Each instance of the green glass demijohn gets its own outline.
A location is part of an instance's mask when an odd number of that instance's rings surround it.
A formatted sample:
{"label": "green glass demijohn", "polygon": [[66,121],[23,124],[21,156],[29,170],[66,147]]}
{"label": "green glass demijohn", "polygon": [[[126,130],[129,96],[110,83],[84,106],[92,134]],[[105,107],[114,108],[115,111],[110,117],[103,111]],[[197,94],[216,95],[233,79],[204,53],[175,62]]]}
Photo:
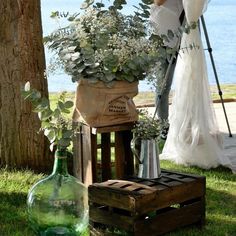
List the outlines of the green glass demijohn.
{"label": "green glass demijohn", "polygon": [[74,236],[83,235],[88,226],[88,199],[87,188],[78,180],[69,174],[67,168],[67,151],[66,150],[57,150],[55,153],[54,167],[51,175],[39,181],[33,186],[29,192],[27,200],[29,220],[32,228],[35,231],[36,235],[43,236]]}

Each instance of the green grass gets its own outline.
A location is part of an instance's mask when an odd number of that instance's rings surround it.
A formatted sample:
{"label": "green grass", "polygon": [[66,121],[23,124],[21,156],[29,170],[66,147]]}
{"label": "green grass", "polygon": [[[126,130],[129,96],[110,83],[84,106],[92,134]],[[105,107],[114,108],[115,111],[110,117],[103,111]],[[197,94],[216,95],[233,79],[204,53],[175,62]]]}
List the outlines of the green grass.
{"label": "green grass", "polygon": [[28,227],[27,218],[26,202],[27,194],[30,188],[38,179],[42,178],[42,175],[37,175],[29,171],[8,171],[0,168],[0,230],[0,236],[29,236],[34,235]]}
{"label": "green grass", "polygon": [[[161,167],[167,169],[175,170],[183,172],[205,175],[207,179],[206,202],[206,227],[201,231],[193,227],[189,227],[167,234],[171,236],[221,236],[231,236],[236,235],[236,175],[233,175],[228,169],[219,168],[212,170],[204,170],[197,168],[189,168],[166,161],[161,161]],[[4,169],[0,169],[0,236],[32,236],[34,235],[30,229],[27,220],[26,200],[28,191],[33,184],[44,175],[37,175],[32,172],[27,170],[21,171],[11,171]],[[148,103],[153,103],[154,93],[148,92],[141,93],[135,98],[137,103],[141,104]],[[222,85],[221,87],[224,94],[224,98],[232,98],[236,99],[236,85]],[[58,95],[57,93],[51,93],[50,98],[53,106]],[[216,87],[211,87],[213,99],[218,98]],[[74,93],[68,93],[68,98],[74,100]]]}
{"label": "green grass", "polygon": [[228,236],[235,235],[236,231],[236,175],[232,174],[231,171],[225,168],[221,167],[211,170],[204,170],[199,168],[191,167],[186,167],[179,165],[174,164],[168,161],[162,161],[161,164],[162,168],[170,169],[182,172],[198,174],[201,175],[206,176],[206,225],[203,231],[200,231],[194,228],[189,228],[184,230],[180,230],[174,233],[168,235],[179,236],[185,235],[188,236],[193,236],[202,235],[206,236],[211,235]]}
{"label": "green grass", "polygon": [[[168,161],[161,161],[161,166],[162,168],[174,170],[182,172],[198,174],[206,176],[207,181],[206,198],[206,226],[202,231],[194,227],[187,227],[169,234],[167,235],[174,236],[231,236],[235,235],[236,229],[236,175],[234,175],[228,170],[224,168],[219,168],[211,170],[204,170],[192,167],[185,167],[180,165],[176,165]],[[0,169],[0,236],[32,236],[33,234],[29,227],[27,220],[26,201],[27,193],[34,182],[43,177],[41,175],[37,175],[30,171],[9,171],[4,169]]]}

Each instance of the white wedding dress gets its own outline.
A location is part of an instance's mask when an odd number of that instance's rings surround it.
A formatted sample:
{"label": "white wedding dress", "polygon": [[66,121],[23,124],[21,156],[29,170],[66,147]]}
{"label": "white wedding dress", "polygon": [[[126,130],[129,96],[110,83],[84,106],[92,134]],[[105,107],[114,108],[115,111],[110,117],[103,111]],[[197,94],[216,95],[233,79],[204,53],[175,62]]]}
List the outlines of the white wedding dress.
{"label": "white wedding dress", "polygon": [[[210,95],[205,57],[200,35],[198,27],[187,34],[183,34],[181,42],[181,49],[178,58],[175,73],[175,93],[173,100],[170,118],[170,127],[167,139],[162,154],[159,156],[163,159],[168,159],[180,164],[196,166],[207,169],[216,167],[219,165],[230,167],[230,161],[223,153],[223,142],[218,127]],[[187,23],[196,22],[202,14],[207,5],[208,0],[183,0],[183,4],[186,16]],[[196,45],[196,49],[190,49],[189,45]]]}

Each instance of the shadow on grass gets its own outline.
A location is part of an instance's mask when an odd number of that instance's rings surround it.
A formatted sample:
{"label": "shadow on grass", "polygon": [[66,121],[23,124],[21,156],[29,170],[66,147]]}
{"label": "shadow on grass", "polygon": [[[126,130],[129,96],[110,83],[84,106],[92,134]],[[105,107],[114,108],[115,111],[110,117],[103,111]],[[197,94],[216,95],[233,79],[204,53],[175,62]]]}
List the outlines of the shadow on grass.
{"label": "shadow on grass", "polygon": [[220,217],[222,219],[226,218],[232,221],[231,223],[233,223],[233,218],[234,218],[235,224],[235,231],[236,229],[236,204],[235,206],[236,200],[236,196],[225,191],[219,191],[214,189],[208,188],[206,190],[206,204],[207,214],[216,216],[216,218]]}
{"label": "shadow on grass", "polygon": [[0,220],[1,218],[0,225],[0,235],[3,236],[15,236],[13,235],[22,236],[29,236],[34,235],[29,228],[27,220],[27,209],[26,202],[27,194],[25,193],[19,193],[13,192],[7,193],[0,191]]}

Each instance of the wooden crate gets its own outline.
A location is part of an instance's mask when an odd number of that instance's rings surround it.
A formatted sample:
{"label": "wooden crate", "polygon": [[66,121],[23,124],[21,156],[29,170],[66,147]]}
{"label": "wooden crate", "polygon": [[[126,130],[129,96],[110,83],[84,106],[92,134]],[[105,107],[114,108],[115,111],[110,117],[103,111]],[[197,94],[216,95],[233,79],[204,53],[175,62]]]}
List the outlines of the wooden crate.
{"label": "wooden crate", "polygon": [[[115,158],[114,163],[114,178],[118,179],[123,178],[127,176],[133,175],[134,169],[134,160],[132,152],[130,146],[130,142],[132,138],[132,134],[131,130],[133,127],[134,123],[127,123],[123,124],[96,128],[85,125],[81,127],[81,132],[77,136],[74,141],[74,172],[75,176],[83,182],[87,186],[95,182],[105,181],[112,178],[112,172],[111,149],[114,148],[114,154]],[[99,148],[101,151],[101,162],[98,161],[98,152]],[[98,173],[99,169],[101,172],[101,179],[98,178]],[[100,135],[101,143],[98,143],[98,135]],[[112,134],[114,137],[114,142],[111,138]]]}
{"label": "wooden crate", "polygon": [[[91,235],[108,235],[110,233],[105,233],[104,229],[118,229],[122,231],[127,231],[130,235],[141,236],[153,236],[160,235],[186,225],[195,224],[203,227],[205,220],[205,177],[163,170],[161,179],[148,180],[137,178],[132,178],[125,180],[111,180],[101,183],[95,183],[89,187],[90,220],[91,226]],[[110,235],[114,235],[112,232]]]}

